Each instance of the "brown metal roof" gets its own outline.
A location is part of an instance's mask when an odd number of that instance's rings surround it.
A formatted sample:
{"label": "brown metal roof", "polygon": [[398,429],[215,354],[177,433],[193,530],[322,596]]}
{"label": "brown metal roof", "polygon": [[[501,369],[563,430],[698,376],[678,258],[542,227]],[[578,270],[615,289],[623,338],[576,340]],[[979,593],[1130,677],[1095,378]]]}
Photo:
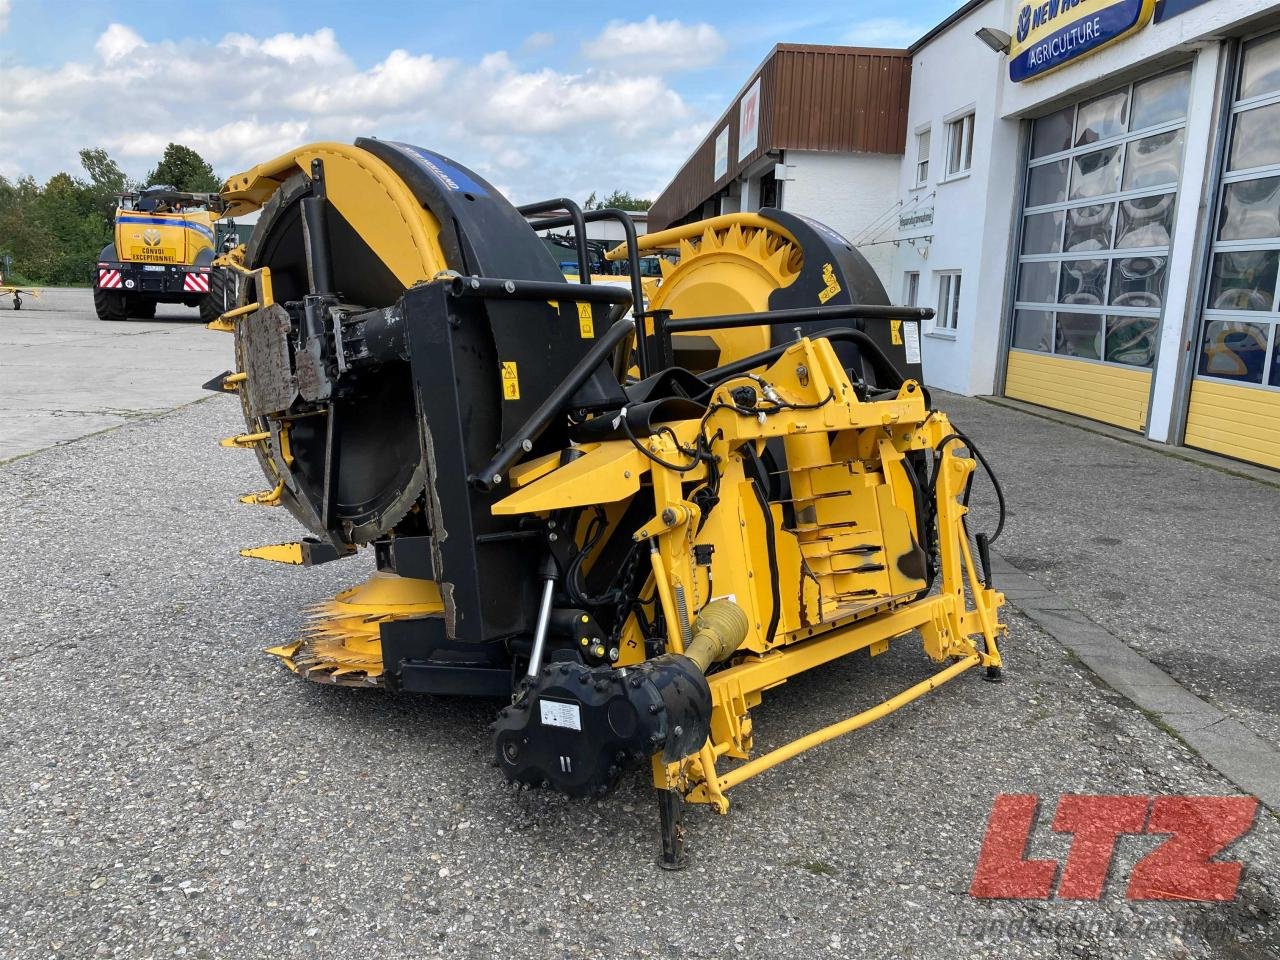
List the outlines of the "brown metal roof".
{"label": "brown metal roof", "polygon": [[[697,210],[708,199],[767,152],[782,149],[900,154],[904,151],[911,66],[911,57],[907,50],[791,44],[777,44],[649,210],[649,229],[659,230]],[[761,82],[761,95],[758,146],[748,156],[738,160],[739,102],[758,76]],[[727,125],[729,129],[729,162],[725,176],[714,179],[715,138]]]}

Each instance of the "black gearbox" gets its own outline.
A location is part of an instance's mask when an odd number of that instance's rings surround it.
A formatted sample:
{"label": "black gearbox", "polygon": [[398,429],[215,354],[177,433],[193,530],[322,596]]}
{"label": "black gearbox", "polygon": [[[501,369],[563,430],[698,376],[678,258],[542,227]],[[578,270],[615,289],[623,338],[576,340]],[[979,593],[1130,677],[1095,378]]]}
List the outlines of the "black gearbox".
{"label": "black gearbox", "polygon": [[659,751],[671,763],[700,749],[708,737],[712,702],[710,689],[698,665],[683,655],[666,654],[630,668],[589,667],[573,661],[549,664],[513,705],[502,710],[493,729],[497,762],[509,780],[532,786],[550,788],[574,797],[602,797],[613,790],[626,767]]}

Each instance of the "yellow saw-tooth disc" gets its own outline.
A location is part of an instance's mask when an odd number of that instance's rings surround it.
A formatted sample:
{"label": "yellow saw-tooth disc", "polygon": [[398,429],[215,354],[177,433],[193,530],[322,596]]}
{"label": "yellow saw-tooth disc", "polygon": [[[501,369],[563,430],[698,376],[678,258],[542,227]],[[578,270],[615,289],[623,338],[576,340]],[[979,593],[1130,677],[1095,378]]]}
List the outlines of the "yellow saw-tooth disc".
{"label": "yellow saw-tooth disc", "polygon": [[[762,226],[722,222],[717,226],[708,225],[699,238],[678,240],[678,262],[661,259],[662,283],[650,298],[650,309],[671,309],[673,318],[684,318],[766,311],[771,293],[794,282],[804,262],[799,247],[784,233]],[[720,349],[719,364],[727,363],[771,347],[770,327],[762,326],[708,332]]]}

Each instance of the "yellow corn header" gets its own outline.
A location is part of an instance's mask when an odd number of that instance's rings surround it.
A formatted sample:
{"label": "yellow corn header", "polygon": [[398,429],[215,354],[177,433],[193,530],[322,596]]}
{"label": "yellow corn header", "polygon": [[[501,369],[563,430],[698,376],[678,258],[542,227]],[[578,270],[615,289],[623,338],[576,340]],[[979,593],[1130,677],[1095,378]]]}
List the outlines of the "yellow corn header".
{"label": "yellow corn header", "polygon": [[[991,586],[986,535],[971,536],[967,501],[980,454],[932,403],[920,367],[919,325],[929,311],[892,306],[868,264],[835,230],[777,209],[721,217],[638,238],[622,211],[583,211],[563,197],[516,209],[475,173],[439,154],[406,144],[366,140],[305,146],[228,180],[222,196],[233,212],[262,211],[252,241],[221,261],[242,278],[240,302],[212,325],[235,335],[237,366],[209,383],[240,398],[247,428],[223,443],[255,452],[268,483],[244,501],[289,509],[309,533],[297,542],[246,549],[246,555],[302,566],[373,554],[375,573],[312,611],[301,637],[272,651],[294,672],[321,683],[495,699],[494,762],[512,783],[579,796],[606,796],[630,767],[647,765],[658,796],[664,867],[683,863],[681,815],[686,801],[727,813],[730,790],[792,756],[867,724],[971,669],[999,678],[1002,595]],[[854,654],[881,655],[897,639],[918,644],[939,669],[926,681],[887,691],[884,702],[764,754],[755,751],[752,709],[789,678]],[[618,220],[630,239],[609,254],[631,267],[625,286],[592,283],[586,258],[570,284],[534,230],[570,226],[578,236],[596,219]],[[660,253],[664,277],[644,295],[638,260]]]}

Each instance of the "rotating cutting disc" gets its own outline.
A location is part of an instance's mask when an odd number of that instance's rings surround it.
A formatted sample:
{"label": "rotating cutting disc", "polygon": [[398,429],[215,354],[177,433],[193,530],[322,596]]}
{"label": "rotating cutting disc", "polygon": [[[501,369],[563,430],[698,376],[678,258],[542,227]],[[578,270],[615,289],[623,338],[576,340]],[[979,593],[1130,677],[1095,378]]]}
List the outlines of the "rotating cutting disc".
{"label": "rotating cutting disc", "polygon": [[[423,489],[426,468],[420,447],[418,417],[408,364],[390,363],[346,384],[335,394],[307,403],[305,393],[285,410],[263,415],[252,389],[240,393],[250,433],[269,435],[255,449],[265,472],[274,483],[284,478],[281,502],[313,532],[361,545],[387,532],[407,513]],[[392,306],[408,287],[449,267],[438,242],[439,224],[386,165],[360,148],[323,145],[298,156],[266,201],[244,257],[247,269],[268,268],[275,304],[290,304],[318,291],[309,266],[302,202],[315,194],[310,164],[318,159],[324,167],[325,229],[332,266],[328,286],[352,309]],[[272,320],[253,314],[235,325],[238,368],[260,370],[272,362],[280,373],[275,382],[302,383],[303,370],[292,353],[298,332],[287,330],[288,314],[278,310]],[[243,304],[257,296],[252,285],[244,285]],[[287,328],[265,336],[262,328],[273,324]],[[264,386],[270,378],[254,375],[250,381]]]}

